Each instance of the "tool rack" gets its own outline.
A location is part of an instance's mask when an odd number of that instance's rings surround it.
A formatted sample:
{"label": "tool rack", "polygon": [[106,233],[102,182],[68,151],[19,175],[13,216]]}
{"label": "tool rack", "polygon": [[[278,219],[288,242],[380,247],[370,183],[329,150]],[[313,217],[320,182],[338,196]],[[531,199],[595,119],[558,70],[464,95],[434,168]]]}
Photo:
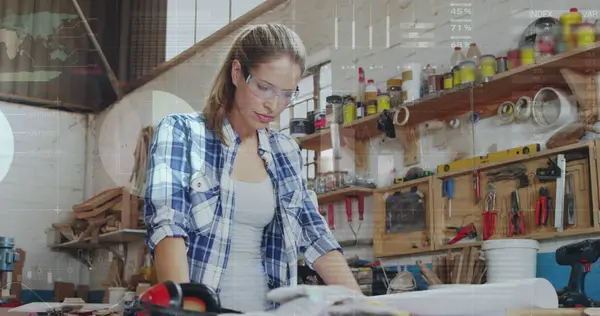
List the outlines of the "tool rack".
{"label": "tool rack", "polygon": [[[499,180],[494,182],[496,197],[496,209],[495,232],[489,239],[510,238],[524,238],[542,240],[581,235],[587,235],[600,232],[600,215],[599,186],[600,176],[597,159],[600,152],[600,141],[590,141],[535,153],[530,155],[495,163],[480,166],[476,169],[470,169],[437,175],[375,190],[374,197],[374,253],[376,257],[385,257],[406,255],[479,245],[482,241],[484,204],[487,194],[488,172],[512,165],[525,165],[529,186],[518,189],[518,181],[514,179]],[[567,158],[566,176],[571,178],[574,197],[574,211],[575,225],[565,225],[563,231],[558,231],[554,226],[554,205],[550,206],[548,225],[538,227],[535,222],[535,208],[539,189],[544,186],[549,188],[550,196],[555,200],[556,188],[556,181],[540,182],[535,176],[536,169],[548,167],[549,158],[555,160],[558,154],[564,154]],[[427,192],[425,196],[427,207],[427,228],[422,231],[403,234],[385,234],[385,201],[386,197],[400,190],[405,190],[412,187],[418,187],[421,192]],[[508,217],[501,214],[509,214],[511,210],[511,194],[517,188],[520,205],[524,216],[526,234],[508,237]],[[479,235],[476,239],[465,239],[453,244],[448,244],[449,240],[455,237],[457,232],[447,227],[463,227],[473,223]],[[443,182],[448,179],[454,179],[454,195],[452,201],[452,215],[448,214],[448,200],[443,193]],[[480,172],[480,199],[476,204],[473,180],[475,170]],[[429,246],[423,246],[419,244],[423,236],[428,236],[431,242]]]}

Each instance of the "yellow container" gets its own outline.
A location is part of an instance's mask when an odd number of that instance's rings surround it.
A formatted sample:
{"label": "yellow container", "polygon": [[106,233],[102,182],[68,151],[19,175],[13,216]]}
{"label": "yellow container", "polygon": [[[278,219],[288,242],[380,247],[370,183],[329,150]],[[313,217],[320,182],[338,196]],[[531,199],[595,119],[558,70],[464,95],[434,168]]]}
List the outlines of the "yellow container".
{"label": "yellow container", "polygon": [[386,93],[381,93],[377,98],[377,112],[381,113],[384,110],[390,110],[391,100],[390,96]]}
{"label": "yellow container", "polygon": [[459,86],[461,83],[460,67],[459,66],[455,66],[452,68],[453,82],[453,86]]}
{"label": "yellow container", "polygon": [[494,55],[484,55],[480,57],[481,76],[484,78],[488,78],[494,76],[496,73],[496,60]]}
{"label": "yellow container", "polygon": [[574,48],[577,46],[576,39],[573,35],[572,26],[578,25],[582,23],[583,17],[581,13],[575,8],[571,8],[570,12],[562,14],[560,17],[560,20],[563,27],[563,40],[565,43],[566,50]]}
{"label": "yellow container", "polygon": [[577,41],[577,47],[584,47],[590,45],[594,43],[596,39],[596,34],[595,25],[591,23],[583,23],[577,27],[576,33]]}
{"label": "yellow container", "polygon": [[367,115],[377,114],[377,101],[375,100],[368,100],[367,105]]}
{"label": "yellow container", "polygon": [[461,83],[470,83],[475,81],[476,77],[476,64],[474,61],[470,60],[465,60],[467,61],[464,61],[459,64],[460,70],[460,79]]}
{"label": "yellow container", "polygon": [[529,65],[534,63],[535,61],[535,49],[533,45],[529,44],[521,47],[520,51],[521,61],[521,65]]}
{"label": "yellow container", "polygon": [[453,74],[450,72],[446,73],[445,72],[443,79],[443,89],[449,89],[453,88],[453,83],[454,79],[453,78]]}
{"label": "yellow container", "polygon": [[349,124],[355,120],[357,119],[357,108],[356,104],[354,100],[351,96],[345,96],[344,99],[344,124]]}

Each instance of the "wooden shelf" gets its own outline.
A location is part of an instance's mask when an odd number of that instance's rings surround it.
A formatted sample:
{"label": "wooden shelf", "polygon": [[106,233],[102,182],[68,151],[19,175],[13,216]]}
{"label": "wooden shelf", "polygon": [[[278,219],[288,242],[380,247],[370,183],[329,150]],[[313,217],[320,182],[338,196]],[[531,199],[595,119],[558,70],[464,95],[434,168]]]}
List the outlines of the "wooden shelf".
{"label": "wooden shelf", "polygon": [[[589,73],[600,71],[600,42],[588,47],[575,49],[540,61],[534,64],[521,67],[492,76],[491,81],[472,85],[466,85],[426,96],[426,97],[411,103],[405,104],[408,108],[410,113],[408,125],[416,125],[431,120],[448,120],[471,111],[471,91],[473,100],[473,109],[479,114],[482,119],[496,115],[499,105],[505,101],[515,101],[523,95],[533,96],[540,88],[549,86],[561,89],[568,89],[568,85],[559,71],[565,67],[578,72]],[[372,115],[343,126],[340,133],[342,137],[342,143],[352,140],[365,140],[381,134],[377,129],[378,115]],[[325,130],[297,139],[302,149],[319,151],[331,149],[331,136],[329,130]]]}
{"label": "wooden shelf", "polygon": [[349,196],[356,196],[360,195],[365,196],[373,195],[374,189],[362,187],[347,187],[349,188],[340,189],[329,193],[323,194],[318,195],[318,199],[319,205],[323,205],[342,201]]}
{"label": "wooden shelf", "polygon": [[111,244],[127,243],[144,240],[145,236],[146,230],[142,229],[124,229],[117,231],[111,232],[99,235],[99,244],[94,244],[90,243],[91,239],[90,237],[84,239],[84,241],[71,241],[60,244],[53,245],[50,247],[57,249],[86,249],[101,248]]}

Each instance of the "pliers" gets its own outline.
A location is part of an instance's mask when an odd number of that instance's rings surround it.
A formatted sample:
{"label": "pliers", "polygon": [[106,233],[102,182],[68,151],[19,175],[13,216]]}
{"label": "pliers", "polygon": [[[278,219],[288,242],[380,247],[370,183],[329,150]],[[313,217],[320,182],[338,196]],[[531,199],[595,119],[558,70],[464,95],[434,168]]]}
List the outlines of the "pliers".
{"label": "pliers", "polygon": [[453,239],[448,242],[448,244],[454,244],[461,240],[465,238],[474,239],[477,237],[477,232],[475,227],[473,223],[469,224],[469,225],[461,227],[448,227],[446,228],[454,230],[456,231],[456,235]]}
{"label": "pliers", "polygon": [[493,191],[488,193],[485,202],[485,208],[483,214],[483,240],[487,240],[495,234],[496,205],[496,195],[495,191]]}
{"label": "pliers", "polygon": [[526,235],[525,225],[524,220],[524,216],[519,203],[519,195],[517,189],[511,193],[512,201],[512,210],[511,215],[509,218],[509,237],[514,237],[515,233],[519,235]]}
{"label": "pliers", "polygon": [[541,187],[539,190],[539,194],[536,200],[536,205],[535,220],[537,226],[547,226],[548,223],[549,211],[551,205],[552,199],[550,195],[550,191],[548,187]]}

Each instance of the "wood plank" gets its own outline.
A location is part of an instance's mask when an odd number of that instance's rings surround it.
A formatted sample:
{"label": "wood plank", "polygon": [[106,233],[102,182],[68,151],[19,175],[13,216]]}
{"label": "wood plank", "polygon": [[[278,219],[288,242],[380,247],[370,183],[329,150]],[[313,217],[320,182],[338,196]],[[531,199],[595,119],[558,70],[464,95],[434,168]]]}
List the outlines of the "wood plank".
{"label": "wood plank", "polygon": [[108,189],[96,195],[80,204],[74,206],[73,209],[74,212],[82,212],[89,211],[121,195],[122,191],[122,187]]}

